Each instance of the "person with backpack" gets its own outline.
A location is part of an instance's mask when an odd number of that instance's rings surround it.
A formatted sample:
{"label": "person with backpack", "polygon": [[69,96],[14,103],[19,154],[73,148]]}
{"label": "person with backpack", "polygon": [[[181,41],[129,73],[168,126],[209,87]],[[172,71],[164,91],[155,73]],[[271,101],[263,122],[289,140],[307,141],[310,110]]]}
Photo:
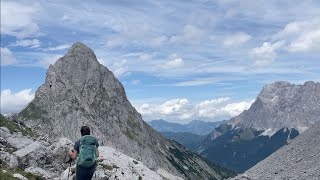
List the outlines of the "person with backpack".
{"label": "person with backpack", "polygon": [[99,146],[98,142],[96,138],[90,135],[90,128],[87,126],[82,126],[80,131],[82,136],[80,140],[77,141],[74,146],[74,150],[73,148],[70,153],[70,157],[74,160],[77,159],[76,170],[76,180],[91,180],[93,175],[95,171],[97,159],[99,156],[98,146]]}

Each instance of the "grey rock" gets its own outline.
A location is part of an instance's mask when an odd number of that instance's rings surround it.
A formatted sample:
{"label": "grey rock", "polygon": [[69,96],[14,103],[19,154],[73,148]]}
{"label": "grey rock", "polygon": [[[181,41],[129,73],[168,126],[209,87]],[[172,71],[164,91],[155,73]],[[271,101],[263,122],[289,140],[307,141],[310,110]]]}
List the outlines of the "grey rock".
{"label": "grey rock", "polygon": [[26,147],[18,150],[19,151],[14,152],[14,156],[15,155],[20,158],[21,158],[28,155],[29,154],[35,152],[38,148],[42,148],[41,144],[38,142],[34,142],[30,144]]}
{"label": "grey rock", "polygon": [[4,167],[8,167],[12,169],[16,168],[19,165],[17,157],[9,153],[4,151],[0,151],[0,157],[2,164],[3,162],[2,166]]}
{"label": "grey rock", "polygon": [[258,130],[268,130],[271,132],[275,132],[282,128],[297,129],[301,133],[318,122],[320,122],[320,83],[311,81],[306,82],[302,85],[296,85],[283,81],[279,81],[264,87],[255,101],[250,108],[228,122],[228,124],[244,128],[254,128]]}
{"label": "grey rock", "polygon": [[51,179],[54,175],[39,167],[34,167],[32,166],[27,168],[23,171],[27,172],[41,176],[46,178],[47,179]]}
{"label": "grey rock", "polygon": [[[233,180],[256,179],[262,180],[279,179],[301,180],[302,179],[315,180],[319,180],[320,178],[320,124],[317,124],[312,127],[296,138],[292,140],[290,144],[284,146],[274,153],[247,171],[243,174],[233,178]],[[245,177],[243,177],[245,173]]]}
{"label": "grey rock", "polygon": [[14,177],[19,179],[20,180],[29,180],[27,178],[18,173],[14,173],[13,176]]}
{"label": "grey rock", "polygon": [[[151,170],[144,165],[140,162],[136,160],[109,147],[104,146],[100,146],[99,150],[101,157],[106,158],[99,160],[93,179],[101,179],[99,180],[107,179],[111,180],[116,179],[126,180],[139,179],[140,175],[142,179],[155,180],[162,180],[161,175]],[[70,172],[68,168],[62,173],[60,179],[62,180],[66,180],[69,172],[69,179],[72,179],[75,174],[73,173],[72,169],[74,169],[76,165],[72,166]],[[134,161],[138,163],[136,165]],[[179,178],[175,177],[177,180]]]}
{"label": "grey rock", "polygon": [[[66,55],[58,59],[54,64],[50,66],[47,72],[45,82],[36,92],[34,100],[19,114],[17,119],[42,135],[48,134],[50,139],[54,139],[64,137],[70,139],[74,142],[80,138],[80,126],[87,125],[91,128],[92,134],[98,138],[100,145],[107,145],[116,149],[123,153],[141,161],[151,169],[157,169],[161,168],[171,173],[182,177],[187,176],[191,179],[196,179],[200,176],[190,171],[180,172],[176,166],[192,166],[195,171],[199,172],[201,178],[206,179],[213,177],[221,179],[221,175],[197,156],[189,152],[184,148],[173,142],[167,140],[143,121],[141,116],[127,99],[125,91],[121,83],[117,80],[112,72],[98,62],[95,55],[91,49],[81,43],[75,43],[71,48]],[[173,154],[174,150],[181,152],[185,156],[185,160],[181,160]]]}
{"label": "grey rock", "polygon": [[6,139],[7,141],[11,146],[19,149],[25,147],[33,142],[34,141],[26,137],[20,136],[11,136]]}
{"label": "grey rock", "polygon": [[4,127],[0,127],[0,131],[1,137],[5,138],[9,136],[10,136],[10,130],[9,132],[8,128]]}
{"label": "grey rock", "polygon": [[[14,133],[11,134],[9,130],[5,127],[0,127],[1,134],[0,142],[1,142],[0,155],[0,159],[1,167],[4,168],[14,169],[19,168],[25,171],[33,174],[37,174],[43,176],[47,179],[51,179],[60,177],[60,174],[68,165],[64,163],[66,158],[68,155],[68,151],[73,147],[73,143],[69,140],[65,138],[59,138],[49,142],[47,136],[39,137],[36,140],[32,139],[28,136],[23,136],[22,133],[15,132],[20,129],[16,129]],[[12,125],[19,125],[12,121]],[[1,136],[3,132],[5,136]]]}

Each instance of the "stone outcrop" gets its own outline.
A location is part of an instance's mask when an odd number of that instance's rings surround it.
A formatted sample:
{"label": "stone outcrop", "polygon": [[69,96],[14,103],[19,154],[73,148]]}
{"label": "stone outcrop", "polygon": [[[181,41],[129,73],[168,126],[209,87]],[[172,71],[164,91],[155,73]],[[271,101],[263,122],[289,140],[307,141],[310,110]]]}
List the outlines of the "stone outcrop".
{"label": "stone outcrop", "polygon": [[[40,177],[44,177],[46,179],[51,179],[58,178],[60,174],[68,165],[64,163],[68,156],[68,152],[72,147],[73,143],[69,140],[64,138],[57,139],[53,141],[44,141],[42,137],[34,137],[26,136],[22,135],[19,131],[14,132],[10,132],[7,127],[1,125],[0,129],[0,133],[2,137],[0,141],[1,146],[0,149],[0,162],[2,168],[6,168],[15,170],[16,169],[33,174]],[[17,142],[24,145],[25,146],[20,145]],[[22,175],[20,177],[16,172],[19,179]]]}
{"label": "stone outcrop", "polygon": [[[142,162],[132,158],[126,155],[119,152],[112,148],[104,146],[99,147],[100,159],[97,166],[96,171],[94,175],[94,179],[105,179],[114,180],[118,179],[125,180],[139,179],[156,180],[162,180],[166,177],[167,179],[174,180],[182,180],[182,178],[173,175],[161,169],[157,172],[151,170],[145,166]],[[68,174],[69,172],[69,179],[73,179],[75,175],[74,168],[75,170],[75,165],[73,165],[70,170],[66,169],[62,174],[60,180],[67,180]]]}
{"label": "stone outcrop", "polygon": [[[68,153],[74,144],[69,139],[61,138],[51,141],[47,137],[39,136],[35,137],[31,136],[25,136],[19,131],[25,127],[13,122],[8,121],[1,116],[1,121],[0,132],[1,136],[0,143],[0,164],[2,172],[5,176],[9,176],[24,180],[25,179],[35,179],[62,180],[67,179],[69,173],[69,180],[73,179],[75,175],[75,161],[71,162],[71,168],[69,172],[69,165],[65,163],[68,158]],[[142,162],[132,158],[112,148],[104,146],[99,146],[99,154],[100,154],[97,168],[93,179],[105,179],[114,180],[119,179],[126,180],[137,179],[160,180],[164,179],[173,180],[181,180],[182,178],[175,176],[164,170],[160,169],[156,172],[146,167]],[[19,140],[25,146],[18,145]],[[24,140],[29,143],[23,143]],[[8,127],[12,130],[10,131],[7,127]],[[9,140],[16,139],[13,141]]]}

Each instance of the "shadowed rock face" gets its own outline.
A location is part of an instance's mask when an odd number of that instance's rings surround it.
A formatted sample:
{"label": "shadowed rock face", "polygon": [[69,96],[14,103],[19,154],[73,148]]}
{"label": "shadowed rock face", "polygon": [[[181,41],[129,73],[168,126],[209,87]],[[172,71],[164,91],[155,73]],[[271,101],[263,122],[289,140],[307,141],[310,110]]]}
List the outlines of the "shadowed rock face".
{"label": "shadowed rock face", "polygon": [[[211,175],[220,179],[221,175],[214,171],[208,164],[204,162],[197,156],[188,152],[183,148],[172,142],[166,140],[143,121],[141,115],[132,106],[126,96],[123,86],[115,77],[112,72],[98,62],[95,55],[91,49],[81,43],[75,43],[71,48],[66,55],[58,59],[47,71],[45,83],[38,88],[34,99],[23,111],[19,113],[18,119],[41,134],[48,134],[52,138],[65,137],[75,141],[80,138],[80,126],[87,125],[91,128],[92,134],[99,139],[100,144],[112,147],[134,158],[140,160],[150,168],[155,169],[161,168],[178,175],[188,177],[192,179],[201,178],[208,179]],[[195,172],[186,171],[183,166],[193,168]]]}
{"label": "shadowed rock face", "polygon": [[319,180],[320,178],[320,123],[312,127],[298,137],[291,141],[290,144],[284,146],[264,160],[260,162],[249,170],[233,179],[234,180],[259,180],[282,179],[287,179],[298,180],[302,179],[315,180]]}

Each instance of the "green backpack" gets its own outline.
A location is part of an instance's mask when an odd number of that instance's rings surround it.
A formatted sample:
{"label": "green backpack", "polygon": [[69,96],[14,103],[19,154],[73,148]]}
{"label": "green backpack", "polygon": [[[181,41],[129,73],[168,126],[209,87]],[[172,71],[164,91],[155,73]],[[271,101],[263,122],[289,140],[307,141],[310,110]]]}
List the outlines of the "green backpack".
{"label": "green backpack", "polygon": [[97,141],[95,137],[88,135],[84,135],[80,140],[80,151],[79,155],[77,159],[77,165],[79,166],[88,168],[93,166],[94,165],[95,165],[97,158],[96,151],[97,145]]}

